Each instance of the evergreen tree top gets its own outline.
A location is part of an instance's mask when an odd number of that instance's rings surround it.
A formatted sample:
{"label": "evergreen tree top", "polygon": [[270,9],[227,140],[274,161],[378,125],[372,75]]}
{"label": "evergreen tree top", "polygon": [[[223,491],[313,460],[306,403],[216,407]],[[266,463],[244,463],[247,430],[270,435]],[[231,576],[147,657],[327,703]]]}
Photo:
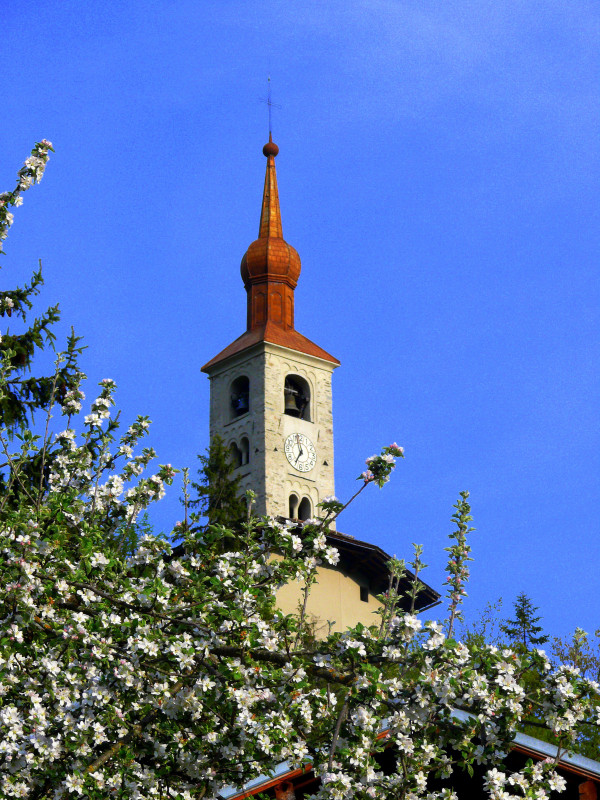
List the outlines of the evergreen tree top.
{"label": "evergreen tree top", "polygon": [[[77,366],[77,358],[81,351],[78,338],[72,334],[68,342],[64,358],[58,370],[50,376],[33,376],[29,374],[35,353],[48,345],[53,348],[55,340],[53,326],[60,319],[58,306],[51,307],[29,324],[26,315],[32,307],[32,299],[39,293],[43,281],[41,267],[33,274],[30,282],[24,286],[0,292],[0,317],[18,318],[28,326],[24,331],[15,334],[8,327],[0,338],[0,355],[4,390],[0,398],[0,425],[6,426],[10,433],[17,425],[25,425],[37,410],[47,408],[52,399],[63,400],[75,388],[82,376]],[[36,143],[29,156],[17,174],[17,182],[14,190],[0,193],[0,254],[5,254],[1,247],[15,218],[11,209],[20,207],[23,202],[23,193],[41,180],[53,145],[45,139]]]}
{"label": "evergreen tree top", "polygon": [[534,616],[539,609],[533,605],[531,598],[524,591],[518,595],[514,605],[515,619],[507,620],[501,627],[502,632],[506,634],[513,643],[521,645],[528,650],[535,646],[544,644],[550,640],[548,636],[542,633],[544,627],[536,624],[541,620],[541,616]]}

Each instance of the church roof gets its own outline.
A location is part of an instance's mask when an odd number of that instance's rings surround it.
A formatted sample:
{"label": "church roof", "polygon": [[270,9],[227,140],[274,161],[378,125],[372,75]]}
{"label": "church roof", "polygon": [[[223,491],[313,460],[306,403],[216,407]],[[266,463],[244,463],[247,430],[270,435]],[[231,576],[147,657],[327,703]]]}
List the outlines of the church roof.
{"label": "church roof", "polygon": [[[336,548],[340,555],[340,565],[347,568],[350,572],[360,570],[369,578],[372,590],[377,594],[383,594],[388,590],[390,574],[388,564],[392,557],[378,546],[369,542],[360,540],[337,531],[328,531],[326,535],[328,543]],[[415,601],[415,608],[418,613],[431,608],[440,602],[440,594],[427,584],[420,580],[422,588]],[[404,608],[403,604],[416,578],[410,570],[406,570],[399,587],[399,594],[403,596],[400,604],[404,611],[408,611],[409,607]]]}
{"label": "church roof", "polygon": [[332,363],[336,365],[340,364],[339,360],[325,351],[309,339],[295,330],[285,330],[269,321],[264,326],[247,331],[235,340],[200,369],[208,373],[213,366],[263,341],[284,347],[316,357]]}

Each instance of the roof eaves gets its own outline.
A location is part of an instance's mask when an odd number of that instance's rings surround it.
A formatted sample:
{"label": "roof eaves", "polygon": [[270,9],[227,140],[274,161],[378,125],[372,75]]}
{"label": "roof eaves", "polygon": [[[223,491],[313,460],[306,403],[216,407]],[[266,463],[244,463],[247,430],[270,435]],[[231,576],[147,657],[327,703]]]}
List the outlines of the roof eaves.
{"label": "roof eaves", "polygon": [[[219,793],[222,800],[243,800],[268,789],[284,780],[290,780],[312,769],[312,765],[308,764],[301,768],[292,770],[287,761],[277,765],[270,776],[260,776],[244,785],[241,790],[232,787],[228,787]],[[556,759],[558,751],[556,746],[523,733],[517,733],[512,748],[530,755],[546,758]],[[588,778],[600,779],[600,762],[588,758],[577,754],[560,756],[557,766]],[[453,709],[451,714],[459,720],[463,721],[471,716],[468,712],[457,709]],[[378,738],[386,736],[389,730],[382,730]]]}
{"label": "roof eaves", "polygon": [[[559,753],[559,748],[553,744],[536,738],[524,733],[517,732],[513,744],[514,748],[528,754],[545,758],[555,759]],[[578,754],[565,754],[560,756],[558,764],[562,767],[596,779],[600,778],[600,762],[588,758]],[[474,715],[460,709],[452,709],[452,714],[457,720],[465,721]]]}

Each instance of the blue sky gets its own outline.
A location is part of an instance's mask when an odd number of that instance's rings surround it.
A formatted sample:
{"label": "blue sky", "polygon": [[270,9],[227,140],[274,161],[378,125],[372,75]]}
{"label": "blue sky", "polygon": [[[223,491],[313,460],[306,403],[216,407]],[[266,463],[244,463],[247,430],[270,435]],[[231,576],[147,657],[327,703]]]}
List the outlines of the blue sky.
{"label": "blue sky", "polygon": [[[474,617],[487,601],[503,597],[507,614],[518,591],[530,593],[552,634],[599,627],[600,509],[598,216],[600,11],[595,2],[414,0],[188,2],[73,2],[42,5],[25,0],[1,10],[5,72],[0,150],[0,187],[12,189],[15,173],[35,141],[47,136],[57,148],[41,185],[26,194],[5,247],[3,285],[21,283],[42,258],[46,283],[42,303],[61,302],[64,332],[72,324],[89,346],[83,363],[91,381],[114,377],[124,420],[144,412],[154,421],[151,440],[164,464],[191,465],[208,444],[208,382],[199,367],[245,329],[245,294],[239,274],[239,260],[257,232],[265,160],[260,151],[267,137],[266,76],[271,73],[274,103],[273,135],[281,150],[277,163],[285,239],[299,251],[304,266],[296,294],[296,328],[343,361],[333,378],[337,495],[348,497],[365,458],[393,439],[404,445],[407,456],[388,487],[371,490],[340,522],[340,529],[407,557],[412,542],[424,543],[429,583],[440,589],[453,501],[461,489],[470,489],[476,532],[467,614]],[[168,528],[180,515],[176,490],[153,514],[157,526]]]}

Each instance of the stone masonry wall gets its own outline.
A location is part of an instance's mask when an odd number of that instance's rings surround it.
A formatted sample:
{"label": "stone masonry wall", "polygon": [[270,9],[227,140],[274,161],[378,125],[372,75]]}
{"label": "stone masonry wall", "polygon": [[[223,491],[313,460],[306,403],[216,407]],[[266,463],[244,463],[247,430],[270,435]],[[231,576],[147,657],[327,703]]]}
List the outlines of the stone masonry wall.
{"label": "stone masonry wall", "polygon": [[[235,441],[238,445],[243,435],[249,439],[249,463],[239,468],[242,489],[252,488],[257,494],[255,512],[259,514],[289,516],[289,495],[294,491],[299,498],[308,497],[311,502],[313,515],[317,512],[316,505],[323,497],[334,493],[334,467],[331,378],[334,365],[308,355],[264,342],[211,369],[210,428],[211,439],[218,432],[228,446]],[[311,422],[284,414],[284,384],[286,375],[301,375],[311,388]],[[285,457],[284,440],[292,433],[303,433],[314,443],[318,461],[309,473],[300,473],[291,466]],[[231,407],[231,384],[241,375],[247,376],[250,384],[249,412],[236,418]]]}

